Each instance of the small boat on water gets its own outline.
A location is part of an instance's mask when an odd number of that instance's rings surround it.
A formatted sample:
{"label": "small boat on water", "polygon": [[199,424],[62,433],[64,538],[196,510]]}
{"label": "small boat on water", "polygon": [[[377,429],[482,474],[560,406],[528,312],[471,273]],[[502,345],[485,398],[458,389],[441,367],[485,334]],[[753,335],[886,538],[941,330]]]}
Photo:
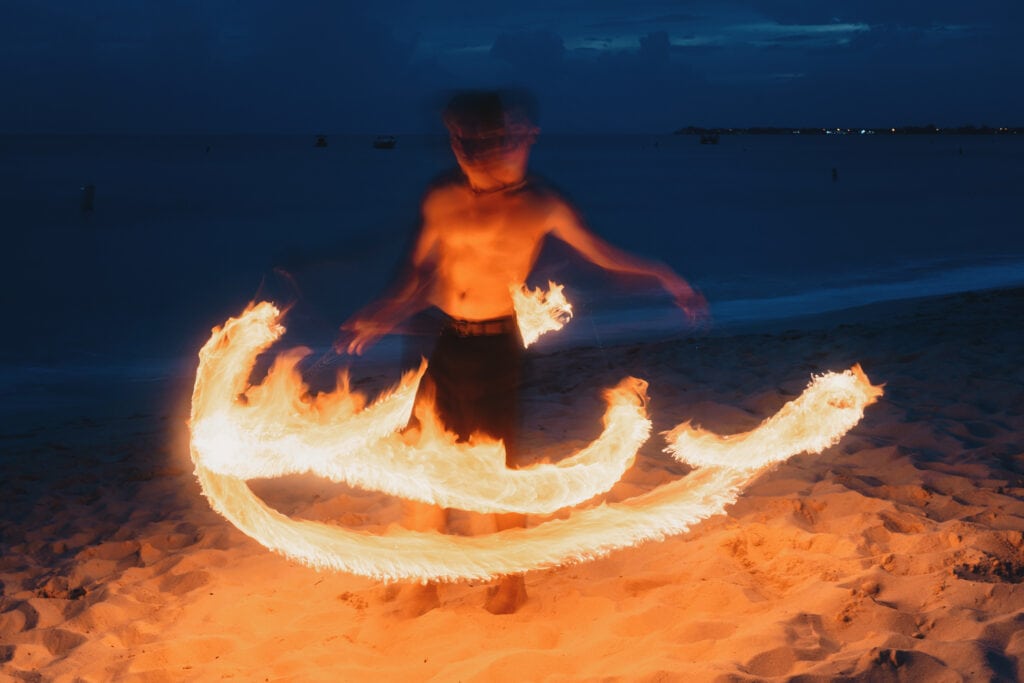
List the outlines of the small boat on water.
{"label": "small boat on water", "polygon": [[394,149],[397,143],[397,139],[392,135],[378,135],[373,141],[373,147],[377,149]]}
{"label": "small boat on water", "polygon": [[708,134],[702,134],[700,138],[700,144],[719,144],[719,134],[715,133],[710,133]]}
{"label": "small boat on water", "polygon": [[314,146],[318,148],[324,148],[328,147],[327,136],[321,134],[316,136],[316,140]]}

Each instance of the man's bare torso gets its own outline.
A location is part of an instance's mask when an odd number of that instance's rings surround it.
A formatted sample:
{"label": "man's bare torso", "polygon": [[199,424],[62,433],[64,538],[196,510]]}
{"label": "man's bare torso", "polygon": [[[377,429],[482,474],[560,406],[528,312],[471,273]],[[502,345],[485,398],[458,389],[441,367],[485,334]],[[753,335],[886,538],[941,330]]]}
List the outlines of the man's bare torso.
{"label": "man's bare torso", "polygon": [[551,216],[564,203],[549,191],[529,182],[520,188],[488,193],[476,193],[464,182],[444,185],[427,194],[423,206],[423,226],[414,257],[418,265],[432,264],[435,276],[430,302],[452,317],[470,320],[482,320],[511,315],[513,311],[509,289],[511,285],[524,283],[536,260],[545,236],[552,229]]}

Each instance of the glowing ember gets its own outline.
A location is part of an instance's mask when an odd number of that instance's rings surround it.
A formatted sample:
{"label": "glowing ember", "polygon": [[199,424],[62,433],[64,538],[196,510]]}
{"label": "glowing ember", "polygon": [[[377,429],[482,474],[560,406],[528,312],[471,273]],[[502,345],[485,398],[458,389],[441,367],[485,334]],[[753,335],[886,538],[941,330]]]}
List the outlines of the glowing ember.
{"label": "glowing ember", "polygon": [[523,285],[510,287],[517,320],[524,345],[527,348],[546,332],[559,330],[573,317],[572,306],[564,295],[562,285],[549,281],[549,289],[545,292],[538,287],[532,290]]}
{"label": "glowing ember", "polygon": [[360,395],[351,393],[343,376],[336,391],[311,397],[295,368],[305,351],[282,354],[261,386],[247,385],[257,355],[283,334],[278,309],[262,302],[217,329],[201,351],[191,415],[191,453],[199,483],[214,509],[263,545],[304,563],[389,580],[439,580],[480,579],[590,559],[616,549],[682,532],[734,501],[743,487],[772,465],[802,451],[819,452],[834,443],[862,417],[864,408],[882,395],[859,368],[815,378],[805,392],[751,432],[727,438],[681,424],[668,434],[671,454],[700,468],[688,476],[622,503],[574,511],[568,518],[473,538],[398,530],[377,536],[314,522],[293,520],[267,507],[246,485],[247,478],[307,472],[409,498],[480,512],[512,511],[542,514],[576,504],[610,488],[632,462],[651,429],[644,410],[646,382],[629,378],[608,392],[604,431],[596,441],[560,463],[517,470],[505,469],[502,445],[491,443],[457,444],[434,420],[426,419],[415,445],[396,433],[406,424],[424,367],[404,377],[398,387],[367,406]]}

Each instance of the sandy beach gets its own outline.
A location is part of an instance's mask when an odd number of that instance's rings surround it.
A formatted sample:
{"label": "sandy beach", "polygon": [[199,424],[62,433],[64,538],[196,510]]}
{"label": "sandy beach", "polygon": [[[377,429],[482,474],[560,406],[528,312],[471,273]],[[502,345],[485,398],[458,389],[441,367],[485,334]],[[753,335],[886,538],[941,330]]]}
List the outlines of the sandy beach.
{"label": "sandy beach", "polygon": [[[1024,289],[1011,289],[887,303],[734,333],[565,351],[534,357],[524,392],[524,442],[542,456],[557,457],[592,439],[600,428],[600,390],[631,374],[648,381],[655,432],[609,499],[622,500],[688,474],[664,453],[662,432],[687,419],[724,434],[751,429],[801,392],[813,374],[861,363],[873,383],[885,383],[885,395],[838,445],[819,455],[798,455],[757,480],[726,513],[706,520],[684,535],[615,552],[601,560],[526,574],[529,601],[514,615],[495,616],[482,609],[487,585],[464,582],[440,586],[441,606],[415,618],[405,617],[396,587],[349,575],[315,571],[265,550],[211,510],[192,475],[186,425],[190,376],[125,387],[53,384],[52,395],[27,387],[25,406],[12,392],[3,425],[4,492],[0,498],[0,681],[505,681],[1018,680],[1024,677],[1024,531]],[[399,501],[309,477],[253,484],[266,502],[288,515],[373,530],[395,523]]]}

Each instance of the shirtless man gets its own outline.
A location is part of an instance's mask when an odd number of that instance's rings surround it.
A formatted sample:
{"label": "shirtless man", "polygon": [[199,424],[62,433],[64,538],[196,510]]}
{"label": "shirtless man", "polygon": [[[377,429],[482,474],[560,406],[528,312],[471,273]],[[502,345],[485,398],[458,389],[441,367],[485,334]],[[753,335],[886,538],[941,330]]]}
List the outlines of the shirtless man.
{"label": "shirtless man", "polygon": [[[522,97],[509,92],[469,92],[454,96],[443,115],[460,173],[431,187],[422,204],[422,222],[406,270],[384,297],[361,311],[342,326],[341,350],[357,354],[412,314],[434,305],[448,316],[421,386],[436,393],[435,402],[442,422],[463,440],[476,431],[504,440],[510,463],[515,449],[516,395],[522,346],[515,323],[509,286],[525,283],[548,235],[561,239],[588,260],[609,271],[650,276],[658,280],[692,320],[704,317],[707,308],[703,298],[667,266],[626,254],[587,230],[576,212],[559,194],[526,173],[530,149],[539,132]],[[495,613],[513,613],[527,598],[522,575],[504,577],[490,592],[485,608]],[[446,522],[443,510],[411,502],[406,508],[411,528],[443,530]],[[413,610],[421,613],[439,604],[435,585],[413,588]],[[525,525],[522,515],[496,515],[498,530]]]}

